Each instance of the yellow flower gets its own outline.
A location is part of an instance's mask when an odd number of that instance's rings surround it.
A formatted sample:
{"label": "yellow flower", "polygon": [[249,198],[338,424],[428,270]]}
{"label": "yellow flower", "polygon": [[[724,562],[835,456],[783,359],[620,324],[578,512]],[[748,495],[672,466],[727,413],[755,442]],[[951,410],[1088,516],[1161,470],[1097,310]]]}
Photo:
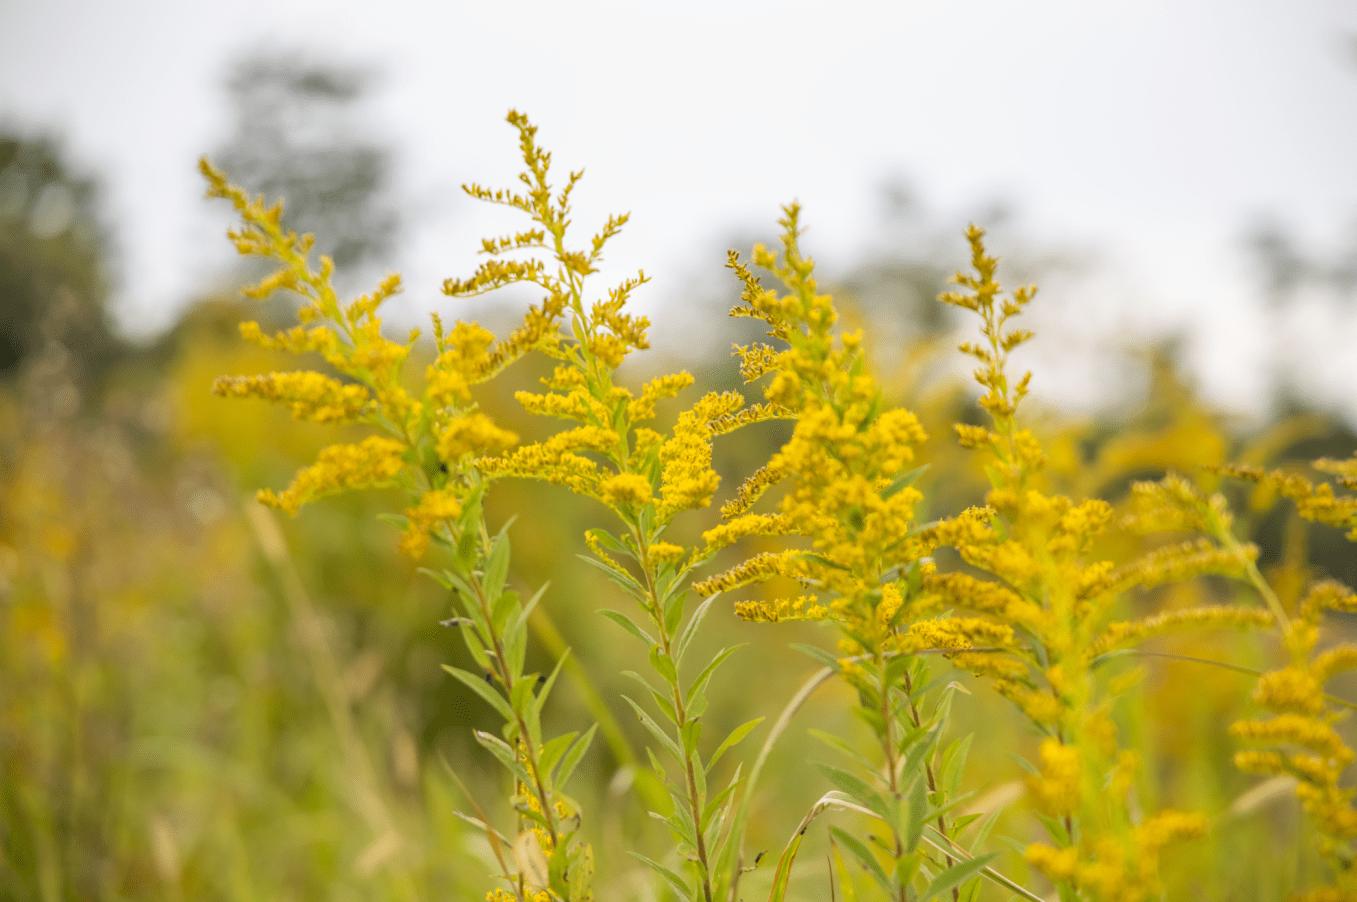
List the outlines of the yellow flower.
{"label": "yellow flower", "polygon": [[317,498],[351,489],[381,487],[391,484],[404,468],[404,446],[399,441],[373,436],[358,443],[333,445],[322,450],[315,463],[299,471],[289,486],[281,494],[266,490],[259,492],[259,501],[295,515],[301,506]]}
{"label": "yellow flower", "polygon": [[734,609],[737,617],[750,622],[775,623],[824,619],[830,614],[826,607],[818,603],[818,599],[812,595],[802,595],[793,597],[762,600],[751,600],[736,602]]}
{"label": "yellow flower", "polygon": [[694,378],[689,372],[682,371],[676,373],[664,375],[651,380],[643,385],[640,396],[629,403],[627,413],[629,420],[633,422],[641,422],[654,418],[657,401],[676,397],[685,389],[693,384]]}
{"label": "yellow flower", "polygon": [[706,507],[719,486],[720,478],[713,468],[713,422],[740,409],[744,400],[737,392],[723,392],[706,394],[692,407],[680,414],[672,432],[660,447],[661,475],[659,515],[664,521],[680,511]]}
{"label": "yellow flower", "polygon": [[759,513],[738,516],[703,532],[702,536],[708,555],[750,536],[784,534],[790,531],[790,524],[781,514],[763,514]]}
{"label": "yellow flower", "polygon": [[1038,806],[1044,813],[1054,816],[1062,816],[1076,810],[1080,805],[1082,770],[1078,749],[1051,738],[1042,741],[1039,750],[1038,774],[1028,778],[1028,788],[1037,801]]}
{"label": "yellow flower", "polygon": [[496,454],[507,450],[517,443],[517,435],[500,427],[479,410],[453,417],[439,430],[437,448],[439,458],[446,462],[452,462],[467,454]]}
{"label": "yellow flower", "polygon": [[350,422],[359,418],[370,403],[371,393],[360,385],[344,383],[322,374],[310,371],[278,372],[253,376],[221,376],[213,383],[213,393],[226,397],[255,397],[286,404],[294,418],[322,423],[337,422]]}
{"label": "yellow flower", "polygon": [[[1357,541],[1357,495],[1337,493],[1333,485],[1324,482],[1316,483],[1299,474],[1276,471],[1266,471],[1256,467],[1242,466],[1230,466],[1223,469],[1227,474],[1264,485],[1295,503],[1298,515],[1308,520],[1348,530],[1347,537],[1352,541]],[[1338,476],[1338,484],[1349,491],[1357,487],[1357,482],[1352,475],[1357,466],[1350,461],[1325,461],[1315,464],[1318,469]]]}
{"label": "yellow flower", "polygon": [[[1061,831],[1051,831],[1059,846],[1036,844],[1028,848],[1027,859],[1054,881],[1099,898],[1152,898],[1158,892],[1158,847],[1189,832],[1177,828],[1188,821],[1156,820],[1141,835],[1130,829],[1127,797],[1133,787],[1134,756],[1117,748],[1116,728],[1108,712],[1117,685],[1104,686],[1094,678],[1093,663],[1108,651],[1182,626],[1260,626],[1268,622],[1266,613],[1212,608],[1169,613],[1142,621],[1109,623],[1118,594],[1206,573],[1240,574],[1241,558],[1203,541],[1174,545],[1117,568],[1110,561],[1091,559],[1096,541],[1113,526],[1113,507],[1099,498],[1078,500],[1043,490],[1046,456],[1036,436],[1017,419],[1029,386],[1030,373],[1012,379],[1009,354],[1033,335],[1013,322],[1035,297],[1035,287],[1025,287],[1006,294],[997,280],[997,259],[988,255],[982,230],[973,226],[966,233],[971,248],[971,270],[952,279],[958,288],[939,296],[946,303],[973,313],[979,321],[980,341],[962,343],[959,350],[979,363],[974,378],[982,389],[979,405],[988,414],[989,425],[958,425],[958,441],[983,455],[990,486],[985,501],[988,512],[946,522],[914,538],[922,551],[931,543],[953,545],[966,563],[985,574],[939,573],[926,567],[922,584],[937,606],[971,610],[1012,629],[1013,642],[1003,654],[962,653],[953,662],[990,678],[993,686],[1047,735],[1040,745],[1038,772],[1027,782],[1037,808],[1065,823]],[[1219,513],[1210,502],[1197,505],[1194,494],[1175,483],[1137,493],[1142,510],[1155,508],[1151,519],[1180,526],[1202,522]],[[1191,516],[1163,499],[1193,495]]]}
{"label": "yellow flower", "polygon": [[684,547],[675,543],[661,541],[653,543],[648,547],[649,559],[662,563],[676,563],[688,553]]}
{"label": "yellow flower", "polygon": [[[756,246],[754,262],[772,270],[787,292],[766,289],[733,251],[728,264],[742,283],[741,305],[731,313],[766,321],[770,335],[783,345],[736,346],[746,380],[767,379],[764,404],[741,412],[718,426],[722,431],[762,419],[786,417],[795,420],[791,437],[764,467],[748,478],[721,511],[726,523],[703,534],[710,552],[752,535],[792,535],[810,538],[812,553],[795,560],[797,575],[827,592],[826,613],[852,630],[855,623],[882,637],[892,631],[903,600],[895,589],[883,587],[882,575],[893,566],[911,564],[917,547],[906,540],[913,528],[914,510],[921,496],[903,479],[914,458],[914,448],[926,438],[917,418],[909,411],[883,405],[879,386],[862,365],[861,335],[833,333],[838,317],[832,297],[818,292],[811,262],[799,249],[799,210],[794,204],[784,208],[782,253]],[[772,559],[762,555],[702,585],[727,586],[786,573],[765,567]],[[761,496],[778,482],[788,487],[775,513],[748,513]],[[789,619],[788,612],[762,610],[750,602],[745,612],[762,620]]]}
{"label": "yellow flower", "polygon": [[424,493],[415,506],[405,509],[408,523],[401,540],[401,550],[413,559],[419,559],[427,549],[431,534],[442,524],[457,518],[462,512],[461,499],[450,489],[438,489]]}
{"label": "yellow flower", "polygon": [[707,596],[727,591],[777,576],[798,577],[806,571],[800,552],[765,552],[753,556],[720,574],[695,583],[692,588],[700,595]]}
{"label": "yellow flower", "polygon": [[603,501],[612,507],[621,509],[644,505],[652,499],[652,489],[649,480],[639,474],[629,473],[620,473],[604,479],[600,485],[600,493]]}
{"label": "yellow flower", "polygon": [[604,475],[598,465],[591,460],[547,442],[520,446],[503,455],[482,458],[477,461],[477,469],[489,479],[512,478],[534,479],[562,486],[582,495],[602,499],[599,486]]}

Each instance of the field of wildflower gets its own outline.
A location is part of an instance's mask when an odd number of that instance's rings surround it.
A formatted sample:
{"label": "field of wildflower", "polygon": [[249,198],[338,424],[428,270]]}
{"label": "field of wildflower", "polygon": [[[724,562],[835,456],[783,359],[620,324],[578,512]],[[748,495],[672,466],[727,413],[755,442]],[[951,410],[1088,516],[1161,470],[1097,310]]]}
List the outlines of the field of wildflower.
{"label": "field of wildflower", "polygon": [[1305,413],[1240,430],[1196,397],[1170,365],[1152,361],[1148,401],[1116,424],[1092,423],[1034,404],[1022,351],[1044,339],[1026,325],[1044,296],[1009,280],[982,222],[955,236],[948,283],[934,286],[942,338],[887,348],[862,326],[862,309],[817,279],[811,208],[770,211],[766,242],[728,252],[728,360],[650,363],[645,271],[608,283],[599,272],[628,216],[578,222],[571,203],[589,182],[556,161],[525,114],[508,113],[521,174],[512,186],[464,185],[467,213],[485,224],[479,267],[447,277],[437,314],[407,335],[387,315],[405,300],[396,274],[355,297],[340,291],[336,264],[291,224],[284,199],[261,196],[203,158],[206,194],[235,218],[229,241],[263,269],[244,296],[207,304],[149,364],[112,372],[91,409],[58,405],[72,378],[59,360],[34,367],[0,396],[0,899],[443,899],[497,902],[871,900],[1357,899],[1357,814],[1350,710],[1357,706],[1357,444],[1335,424]]}

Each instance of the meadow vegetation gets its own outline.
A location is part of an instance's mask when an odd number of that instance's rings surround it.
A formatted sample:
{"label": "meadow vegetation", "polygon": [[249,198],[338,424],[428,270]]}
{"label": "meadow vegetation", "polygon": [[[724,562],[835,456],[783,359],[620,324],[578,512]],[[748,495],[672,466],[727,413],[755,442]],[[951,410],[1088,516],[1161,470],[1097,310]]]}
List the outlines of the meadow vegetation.
{"label": "meadow vegetation", "polygon": [[[97,432],[88,415],[52,416],[38,376],[5,392],[0,421],[15,435],[0,473],[0,765],[0,898],[451,898],[494,902],[846,900],[1357,898],[1357,811],[1349,777],[1357,591],[1357,457],[1319,417],[1295,415],[1248,433],[1233,429],[1161,365],[1144,409],[1107,428],[1034,406],[1021,359],[1035,286],[1006,287],[981,227],[957,237],[958,272],[938,296],[958,334],[953,352],[922,343],[907,354],[966,358],[974,381],[898,379],[883,365],[907,351],[873,346],[853,304],[819,284],[797,203],[784,207],[774,240],[727,257],[734,351],[723,376],[649,367],[649,321],[635,309],[645,272],[600,285],[599,271],[627,215],[581,230],[571,209],[583,172],[560,173],[527,116],[509,113],[523,169],[511,188],[464,185],[467,197],[503,211],[505,232],[481,241],[479,267],[442,285],[449,300],[425,328],[396,336],[383,318],[402,298],[398,275],[351,299],[336,289],[335,263],[289,225],[282,202],[250,194],[204,159],[208,193],[234,209],[234,248],[269,267],[244,293],[265,307],[228,336],[238,306],[207,307],[155,386],[130,378],[111,398],[153,394],[166,418],[149,426],[109,405]],[[502,334],[459,316],[459,304],[489,293],[505,306],[532,297]]]}

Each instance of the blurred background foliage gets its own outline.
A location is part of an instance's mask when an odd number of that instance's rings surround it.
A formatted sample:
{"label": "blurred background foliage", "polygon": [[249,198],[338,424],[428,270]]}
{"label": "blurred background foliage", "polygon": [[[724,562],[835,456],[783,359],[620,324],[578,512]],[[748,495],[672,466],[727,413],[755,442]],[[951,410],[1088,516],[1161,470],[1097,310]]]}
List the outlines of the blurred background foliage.
{"label": "blurred background foliage", "polygon": [[[212,398],[207,387],[217,374],[271,370],[280,361],[237,340],[236,323],[259,315],[229,288],[248,272],[208,279],[172,329],[151,343],[131,344],[114,333],[106,304],[118,254],[100,210],[97,173],[73,170],[56,140],[17,133],[0,136],[0,899],[474,899],[493,869],[480,837],[450,813],[497,799],[496,776],[471,743],[469,727],[489,725],[484,710],[438,665],[457,662],[461,646],[441,625],[449,602],[396,553],[394,532],[376,519],[384,498],[328,501],[285,523],[249,500],[256,487],[281,484],[321,446],[326,429],[291,422],[275,408]],[[391,151],[364,134],[358,112],[374,73],[265,55],[243,59],[226,84],[237,128],[215,155],[238,182],[287,199],[296,226],[315,231],[342,267],[381,264],[402,227],[390,190]],[[500,486],[491,504],[499,522],[514,514],[516,580],[552,587],[532,626],[542,658],[570,645],[576,664],[551,716],[566,724],[605,714],[603,737],[581,771],[580,790],[611,899],[648,899],[656,890],[621,850],[640,833],[662,834],[631,802],[642,736],[616,709],[622,671],[639,664],[595,610],[614,603],[612,586],[572,557],[593,514],[559,490],[535,484]],[[1229,766],[1228,713],[1247,703],[1249,678],[1179,660],[1143,660],[1143,690],[1118,714],[1157,776],[1158,804],[1200,808],[1220,816],[1220,827],[1176,873],[1174,898],[1275,898],[1311,861],[1278,859],[1275,850],[1296,848],[1297,814],[1289,791],[1252,785]],[[1138,349],[1139,374],[1096,416],[1047,409],[1042,424],[1062,491],[1121,499],[1131,480],[1172,470],[1197,474],[1227,460],[1274,464],[1352,452],[1353,432],[1276,379],[1270,423],[1242,423],[1204,405],[1182,373],[1180,349],[1173,342]],[[930,435],[925,495],[935,514],[956,511],[980,498],[984,479],[952,445],[950,423],[975,419],[972,391],[957,368],[951,313],[933,300],[964,251],[902,184],[882,185],[882,248],[836,281],[850,320],[864,326],[893,399],[918,411]],[[725,610],[709,618],[708,643],[749,642],[723,672],[708,718],[728,728],[758,713],[774,715],[817,665],[787,647],[793,641],[825,641],[813,625],[773,631],[739,623]],[[960,728],[978,733],[971,784],[986,788],[977,806],[1013,800],[1021,783],[1014,753],[1031,750],[1032,736],[981,689],[959,710]],[[1336,534],[1315,532],[1284,512],[1255,515],[1250,528],[1279,584],[1298,588],[1306,566],[1357,582],[1357,565]],[[753,848],[776,849],[822,789],[804,775],[810,741],[795,726],[772,756],[753,820]],[[1350,300],[1357,280],[1352,260],[1308,260],[1275,223],[1252,232],[1258,276],[1279,309],[1303,283],[1320,284]],[[735,296],[733,285],[704,287],[684,325],[699,356],[679,361],[715,388],[738,382],[724,350],[750,328],[719,313]],[[1020,218],[994,208],[995,244],[1035,279],[1078,264],[1078,254],[1024,245]],[[742,433],[718,448],[729,486],[765,459],[782,437],[776,427]],[[1269,651],[1251,639],[1163,640],[1163,652],[1259,666]],[[541,375],[524,366],[483,402],[527,436],[542,427],[516,412],[510,393]],[[852,734],[838,688],[815,695],[797,723]],[[1234,590],[1206,582],[1129,600],[1142,610],[1173,609]],[[800,876],[799,898],[826,898],[825,837],[817,835]],[[1240,499],[1246,511],[1270,511],[1261,497]]]}

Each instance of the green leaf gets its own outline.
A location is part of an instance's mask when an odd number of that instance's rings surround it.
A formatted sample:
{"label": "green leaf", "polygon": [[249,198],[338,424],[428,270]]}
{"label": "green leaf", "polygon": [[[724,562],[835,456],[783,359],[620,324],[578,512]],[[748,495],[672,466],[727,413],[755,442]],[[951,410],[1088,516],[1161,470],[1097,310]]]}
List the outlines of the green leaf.
{"label": "green leaf", "polygon": [[528,631],[520,625],[512,625],[503,635],[503,645],[506,667],[509,672],[516,675],[522,674],[525,662]]}
{"label": "green leaf", "polygon": [[904,489],[913,485],[930,467],[926,463],[900,475],[882,492],[881,497],[886,500]]}
{"label": "green leaf", "polygon": [[862,779],[837,767],[822,764],[817,767],[834,786],[858,803],[869,809],[887,823],[891,823],[890,809],[882,795]]}
{"label": "green leaf", "polygon": [[510,544],[507,536],[502,533],[492,540],[490,553],[486,562],[482,582],[486,598],[497,599],[503,591],[507,577],[510,555]]}
{"label": "green leaf", "polygon": [[604,549],[614,554],[635,560],[636,556],[632,548],[606,529],[595,527],[590,530],[593,536]]}
{"label": "green leaf", "polygon": [[926,767],[939,734],[937,730],[929,731],[914,731],[908,742],[902,742],[902,748],[905,753],[900,764],[900,773],[903,778],[911,778],[923,773]]}
{"label": "green leaf", "polygon": [[678,688],[678,675],[673,661],[659,645],[653,645],[649,652],[649,659],[652,667],[671,687]]}
{"label": "green leaf", "polygon": [[667,634],[672,635],[677,631],[681,623],[686,595],[685,591],[681,590],[662,595],[663,601],[662,606],[664,627]]}
{"label": "green leaf", "polygon": [[843,807],[842,793],[831,791],[822,796],[801,820],[791,838],[783,849],[777,861],[768,898],[770,902],[784,902],[793,867],[805,834],[814,820],[821,814],[832,807]]}
{"label": "green leaf", "polygon": [[578,732],[573,731],[553,738],[543,743],[538,756],[538,769],[541,774],[550,775],[554,769],[561,756],[567,751],[578,736]]}
{"label": "green leaf", "polygon": [[940,786],[946,795],[953,795],[959,786],[971,745],[975,734],[968,734],[951,743],[943,754],[940,768],[939,781]]}
{"label": "green leaf", "polygon": [[681,664],[683,660],[689,645],[695,636],[701,624],[714,603],[721,593],[718,592],[707,598],[696,608],[676,640],[674,656],[677,663]]}
{"label": "green leaf", "polygon": [[702,811],[701,818],[704,834],[713,824],[712,817],[723,809],[737,787],[739,782],[737,773],[736,778],[708,801]]}
{"label": "green leaf", "polygon": [[531,781],[525,769],[519,761],[513,749],[501,739],[491,734],[478,730],[473,730],[473,735],[477,742],[493,754],[510,772],[520,782],[531,785]]}
{"label": "green leaf", "polygon": [[673,814],[666,815],[655,811],[647,811],[648,816],[666,825],[675,836],[684,842],[689,842],[685,837],[689,836],[690,832],[686,824],[677,815],[685,809],[681,807],[676,807]]}
{"label": "green leaf", "polygon": [[824,666],[828,667],[836,673],[840,670],[839,657],[833,653],[820,647],[799,643],[791,643],[790,648],[805,654]]}
{"label": "green leaf", "polygon": [[923,902],[940,897],[950,892],[952,888],[958,886],[981,872],[996,855],[989,854],[960,861],[940,872],[926,888],[921,898]]}
{"label": "green leaf", "polygon": [[633,709],[642,725],[655,738],[658,743],[674,757],[675,761],[681,764],[684,760],[684,756],[674,739],[666,734],[663,730],[643,708],[628,696],[622,695],[623,700]]}
{"label": "green leaf", "polygon": [[985,845],[1000,816],[1007,806],[999,806],[981,816],[975,832],[970,841],[971,848],[977,848]]}
{"label": "green leaf", "polygon": [[678,874],[656,861],[638,852],[628,850],[628,854],[645,864],[661,876],[678,895],[680,899],[687,899],[692,898],[693,894],[687,885]]}
{"label": "green leaf", "polygon": [[908,829],[905,837],[907,850],[913,851],[917,847],[925,825],[931,816],[928,803],[926,781],[916,776],[910,789],[908,809],[909,814]]}
{"label": "green leaf", "polygon": [[499,713],[507,724],[515,720],[513,711],[507,700],[482,678],[462,669],[444,664],[443,669],[469,688]]}
{"label": "green leaf", "polygon": [[600,570],[614,582],[620,586],[636,599],[641,600],[646,598],[647,592],[634,577],[590,555],[576,555],[583,561]]}
{"label": "green leaf", "polygon": [[565,786],[591,745],[599,725],[594,724],[576,741],[572,745],[561,759],[559,769],[552,779],[554,785],[561,787]]}
{"label": "green leaf", "polygon": [[544,583],[525,604],[521,606],[517,617],[510,626],[509,632],[518,632],[525,627],[531,614],[544,595],[550,583]]}
{"label": "green leaf", "polygon": [[[513,711],[530,715],[535,679],[531,677],[522,677],[514,683],[509,693],[509,701]],[[532,739],[535,743],[537,737],[533,735]]]}
{"label": "green leaf", "polygon": [[431,569],[424,567],[418,567],[417,572],[426,576],[446,590],[452,590],[453,586],[451,579],[447,576],[445,571]]}
{"label": "green leaf", "polygon": [[[691,719],[684,724],[681,730],[681,737],[686,758],[696,760],[702,725],[699,719]],[[701,767],[697,767],[694,771],[700,771]]]}
{"label": "green leaf", "polygon": [[551,673],[537,691],[532,703],[532,711],[535,718],[540,718],[541,712],[570,653],[568,647],[562,653]]}
{"label": "green leaf", "polygon": [[643,687],[651,697],[657,707],[671,723],[677,722],[676,712],[671,698],[651,685],[645,676],[630,670],[621,671],[621,675],[633,680]]}
{"label": "green leaf", "polygon": [[814,738],[848,758],[860,766],[863,771],[869,772],[878,766],[866,756],[853,747],[849,742],[838,736],[815,728],[808,728],[806,732]]}
{"label": "green leaf", "polygon": [[743,646],[743,643],[723,648],[717,652],[709,663],[698,675],[694,680],[688,691],[689,698],[694,700],[703,698],[707,686],[718,667]]}
{"label": "green leaf", "polygon": [[480,611],[480,606],[475,587],[461,575],[450,570],[444,572],[448,580],[463,602],[468,615],[477,618],[478,622],[484,625],[484,621]]}
{"label": "green leaf", "polygon": [[890,880],[877,858],[866,845],[840,828],[831,827],[830,832],[837,842],[848,850],[857,861],[861,867],[871,875],[888,895],[893,893]]}
{"label": "green leaf", "polygon": [[609,609],[602,609],[597,612],[652,648],[658,644],[643,628],[638,625],[629,617],[621,612]]}
{"label": "green leaf", "polygon": [[855,902],[856,894],[853,885],[853,880],[844,858],[840,851],[839,844],[830,838],[832,872],[836,878],[843,895],[844,902]]}
{"label": "green leaf", "polygon": [[675,835],[695,851],[697,843],[696,825],[688,806],[688,798],[685,791],[675,786],[669,786],[673,807],[671,818],[665,820],[673,827]]}
{"label": "green leaf", "polygon": [[461,620],[458,625],[461,629],[464,642],[474,661],[484,671],[489,672],[492,668],[490,656],[481,640],[479,631],[473,621]]}
{"label": "green leaf", "polygon": [[490,601],[491,613],[491,621],[496,634],[503,636],[506,632],[514,612],[520,608],[519,598],[516,592],[510,591],[502,591],[497,595],[486,595]]}
{"label": "green leaf", "polygon": [[454,817],[476,828],[488,836],[492,836],[505,846],[511,845],[509,839],[491,825],[474,816],[458,810],[452,809],[451,813]]}
{"label": "green leaf", "polygon": [[766,719],[762,716],[750,719],[731,730],[709,758],[705,769],[710,772],[725,753],[736,746]]}

